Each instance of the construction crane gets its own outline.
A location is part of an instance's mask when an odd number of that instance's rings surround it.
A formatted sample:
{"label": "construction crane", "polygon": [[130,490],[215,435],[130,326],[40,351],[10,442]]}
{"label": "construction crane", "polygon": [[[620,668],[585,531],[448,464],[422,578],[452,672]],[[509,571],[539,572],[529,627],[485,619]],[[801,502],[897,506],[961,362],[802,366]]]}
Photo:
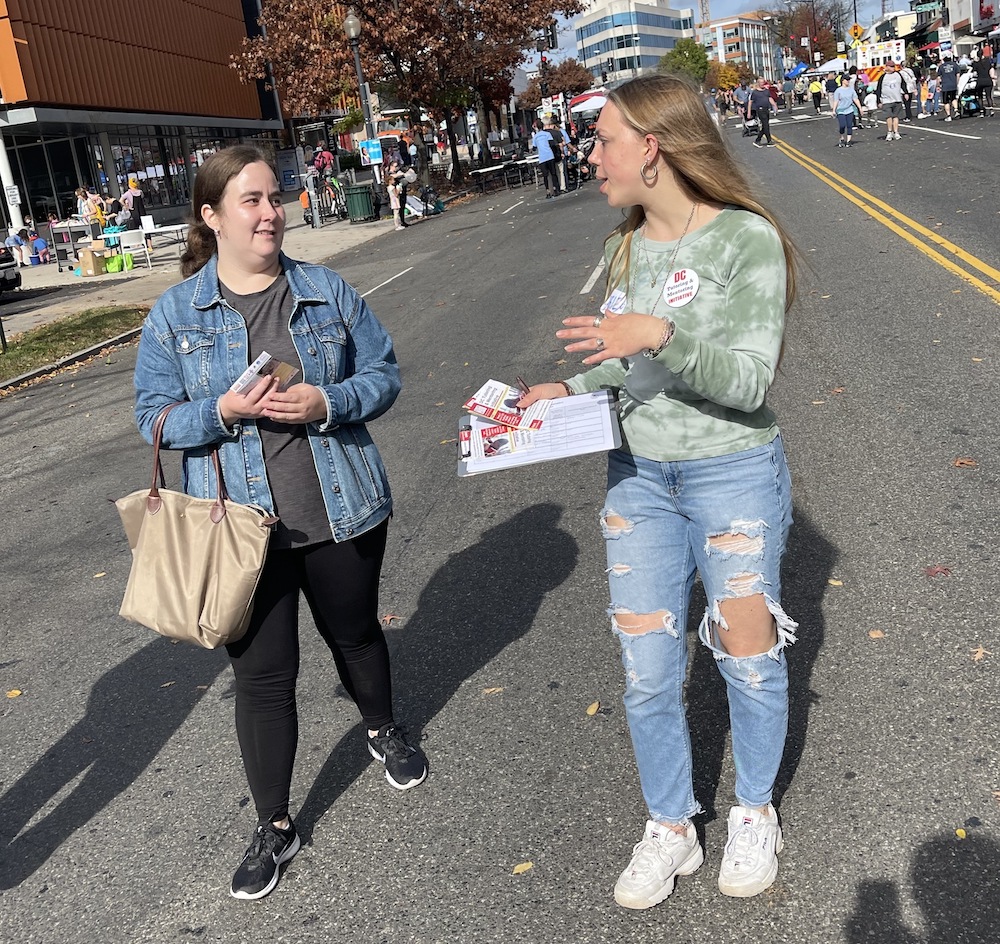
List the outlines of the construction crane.
{"label": "construction crane", "polygon": [[701,21],[701,25],[706,27],[709,25],[711,17],[709,0],[699,0],[699,6]]}

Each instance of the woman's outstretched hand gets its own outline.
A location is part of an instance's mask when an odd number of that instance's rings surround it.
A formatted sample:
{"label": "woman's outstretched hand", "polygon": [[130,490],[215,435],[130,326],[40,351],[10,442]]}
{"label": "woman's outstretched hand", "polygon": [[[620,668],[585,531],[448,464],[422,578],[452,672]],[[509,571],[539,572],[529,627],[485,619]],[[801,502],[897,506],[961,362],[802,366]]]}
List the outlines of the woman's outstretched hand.
{"label": "woman's outstretched hand", "polygon": [[587,352],[588,356],[582,360],[585,365],[594,365],[606,360],[633,356],[646,349],[655,349],[660,342],[664,328],[664,321],[652,315],[630,312],[621,314],[610,313],[596,316],[573,316],[563,319],[564,328],[556,332],[557,338],[573,341],[564,348],[568,353]]}

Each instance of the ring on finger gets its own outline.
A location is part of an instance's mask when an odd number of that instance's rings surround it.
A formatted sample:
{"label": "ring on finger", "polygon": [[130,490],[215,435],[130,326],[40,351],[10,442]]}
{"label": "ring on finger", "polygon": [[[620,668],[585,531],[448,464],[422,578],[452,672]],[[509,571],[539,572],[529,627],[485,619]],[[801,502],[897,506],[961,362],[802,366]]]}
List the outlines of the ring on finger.
{"label": "ring on finger", "polygon": [[595,328],[599,327],[603,319],[603,315],[596,315],[593,321],[591,325]]}
{"label": "ring on finger", "polygon": [[602,350],[604,347],[604,339],[599,337],[596,338],[597,346],[597,350]]}

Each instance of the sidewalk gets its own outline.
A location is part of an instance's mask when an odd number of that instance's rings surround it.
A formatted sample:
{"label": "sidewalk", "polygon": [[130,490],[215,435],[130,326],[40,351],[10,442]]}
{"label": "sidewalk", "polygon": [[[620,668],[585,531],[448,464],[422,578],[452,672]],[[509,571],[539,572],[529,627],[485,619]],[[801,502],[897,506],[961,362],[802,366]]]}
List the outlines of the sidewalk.
{"label": "sidewalk", "polygon": [[[183,246],[156,242],[152,254],[152,269],[147,268],[141,256],[136,255],[136,266],[132,271],[87,278],[75,276],[72,270],[64,267],[60,274],[55,263],[21,268],[22,286],[20,290],[4,293],[0,298],[0,313],[8,342],[17,334],[88,308],[104,306],[151,306],[166,288],[180,281],[179,260]],[[318,230],[304,224],[297,193],[282,194],[287,220],[283,250],[290,257],[310,262],[321,262],[342,251],[394,231],[391,216],[374,222],[352,224],[346,221],[330,222]]]}

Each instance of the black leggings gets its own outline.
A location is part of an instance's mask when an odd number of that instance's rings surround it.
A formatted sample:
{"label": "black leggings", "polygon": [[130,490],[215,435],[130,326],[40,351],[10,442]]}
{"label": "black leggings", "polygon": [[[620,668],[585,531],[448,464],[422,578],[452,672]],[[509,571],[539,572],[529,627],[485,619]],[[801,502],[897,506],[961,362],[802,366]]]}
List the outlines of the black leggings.
{"label": "black leggings", "polygon": [[540,165],[547,193],[551,192],[555,192],[559,190],[559,181],[557,169],[556,160],[555,159],[547,161],[540,162]]}
{"label": "black leggings", "polygon": [[236,726],[246,774],[261,824],[280,820],[288,814],[289,792],[297,742],[298,728],[295,691],[299,665],[298,611],[300,589],[304,593],[319,632],[331,651],[343,685],[357,705],[367,728],[376,729],[393,722],[389,655],[377,611],[378,584],[387,535],[387,521],[350,542],[330,542],[294,549],[273,550],[269,553],[255,599],[253,614],[247,635],[227,648],[236,682]]}

